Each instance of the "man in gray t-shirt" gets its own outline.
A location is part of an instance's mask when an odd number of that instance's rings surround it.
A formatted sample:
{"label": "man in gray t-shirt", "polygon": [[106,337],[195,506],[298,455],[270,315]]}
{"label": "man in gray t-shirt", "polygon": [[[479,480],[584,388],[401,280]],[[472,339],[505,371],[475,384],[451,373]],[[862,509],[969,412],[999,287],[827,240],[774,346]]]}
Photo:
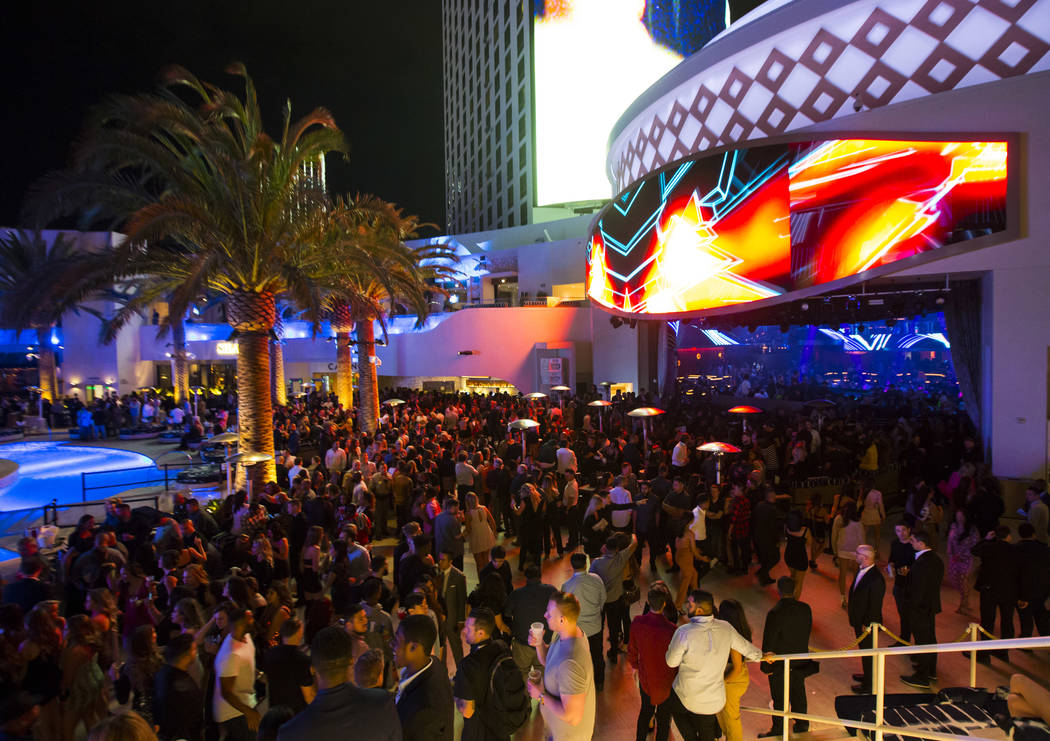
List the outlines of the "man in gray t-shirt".
{"label": "man in gray t-shirt", "polygon": [[541,711],[553,741],[588,741],[593,735],[596,706],[596,690],[587,639],[577,625],[580,604],[574,595],[558,591],[549,601],[545,617],[548,627],[555,633],[549,646],[530,634],[530,644],[536,646],[538,657],[544,668],[542,680],[538,683],[530,681],[528,687],[531,696],[539,700]]}

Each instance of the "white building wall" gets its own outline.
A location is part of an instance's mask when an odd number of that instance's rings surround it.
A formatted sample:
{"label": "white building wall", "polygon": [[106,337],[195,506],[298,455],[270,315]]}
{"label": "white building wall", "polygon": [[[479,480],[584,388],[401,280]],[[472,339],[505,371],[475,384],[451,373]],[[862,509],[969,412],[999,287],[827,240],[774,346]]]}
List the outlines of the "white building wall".
{"label": "white building wall", "polygon": [[[381,364],[380,374],[384,376],[451,376],[490,377],[505,380],[527,394],[539,386],[536,346],[541,343],[573,343],[577,354],[589,350],[591,308],[568,308],[520,307],[512,308],[462,310],[454,314],[431,331],[390,336],[390,346],[376,348]],[[463,351],[480,351],[470,355],[459,355]]]}
{"label": "white building wall", "polygon": [[983,132],[1020,134],[1016,178],[1020,237],[1015,240],[897,272],[893,277],[958,275],[982,278],[982,371],[982,434],[996,476],[1011,478],[1044,478],[1048,470],[1048,357],[1050,337],[1050,179],[1050,73],[1044,72],[950,92],[858,114],[850,118],[812,127],[809,131],[829,133],[849,124],[853,132],[957,132],[970,138]]}

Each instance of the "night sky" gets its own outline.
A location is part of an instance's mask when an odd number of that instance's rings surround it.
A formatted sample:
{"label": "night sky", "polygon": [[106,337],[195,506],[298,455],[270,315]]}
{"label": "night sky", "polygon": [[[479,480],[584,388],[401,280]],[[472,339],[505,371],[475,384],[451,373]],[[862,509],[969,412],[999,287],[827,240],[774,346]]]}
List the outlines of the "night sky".
{"label": "night sky", "polygon": [[370,192],[444,227],[441,0],[185,0],[181,2],[109,0],[97,3],[34,2],[6,3],[0,43],[4,111],[0,123],[4,144],[0,182],[0,226],[20,226],[18,216],[28,185],[47,171],[63,167],[89,107],[111,92],[134,93],[152,90],[162,65],[180,63],[205,80],[238,90],[237,79],[223,73],[231,60],[244,61],[257,86],[268,130],[276,136],[285,99],[291,99],[294,119],[317,106],[328,107],[350,142],[350,160],[328,157],[328,185],[331,193]]}

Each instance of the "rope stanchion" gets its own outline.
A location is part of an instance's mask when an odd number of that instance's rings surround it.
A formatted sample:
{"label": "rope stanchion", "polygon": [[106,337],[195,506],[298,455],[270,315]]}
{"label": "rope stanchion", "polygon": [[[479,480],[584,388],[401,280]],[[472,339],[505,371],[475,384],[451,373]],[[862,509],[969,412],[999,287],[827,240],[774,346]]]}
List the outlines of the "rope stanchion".
{"label": "rope stanchion", "polygon": [[879,629],[890,638],[902,645],[915,645],[913,642],[905,640],[898,636],[883,625],[879,624]]}
{"label": "rope stanchion", "polygon": [[977,623],[977,628],[979,632],[985,635],[988,639],[993,640],[1000,640],[1000,637],[991,633]]}
{"label": "rope stanchion", "polygon": [[856,647],[867,637],[871,634],[871,627],[867,626],[861,635],[856,638],[853,642],[839,649],[817,649],[809,646],[809,653],[829,653],[837,651],[847,651]]}

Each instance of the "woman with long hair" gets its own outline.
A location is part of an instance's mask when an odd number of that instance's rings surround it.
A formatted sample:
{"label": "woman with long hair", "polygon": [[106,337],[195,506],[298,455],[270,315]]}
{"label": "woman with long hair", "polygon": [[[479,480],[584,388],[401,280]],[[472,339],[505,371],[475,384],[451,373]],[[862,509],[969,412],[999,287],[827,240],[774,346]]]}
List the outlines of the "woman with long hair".
{"label": "woman with long hair", "polygon": [[209,588],[210,579],[204,567],[199,564],[188,564],[183,571],[183,586],[191,591],[199,604],[206,609],[215,606],[215,601]]}
{"label": "woman with long hair", "polygon": [[489,553],[496,540],[496,527],[494,518],[488,508],[483,505],[479,504],[478,497],[474,492],[468,492],[465,496],[465,531],[467,540],[479,575],[489,560]]}
{"label": "woman with long hair", "polygon": [[725,512],[725,500],[721,485],[712,482],[709,487],[709,500],[707,509],[705,513],[705,522],[709,554],[713,560],[725,561],[725,534],[723,521]]}
{"label": "woman with long hair", "polygon": [[549,559],[552,550],[556,550],[559,557],[564,556],[564,546],[561,536],[561,524],[564,518],[561,497],[555,485],[554,476],[550,473],[544,473],[541,477],[538,487],[544,507],[544,512],[542,528],[543,532],[543,544],[544,558]]}
{"label": "woman with long hair", "polygon": [[972,595],[974,558],[971,551],[980,539],[977,529],[971,521],[969,513],[966,509],[957,509],[948,533],[947,546],[948,562],[946,571],[947,581],[955,586],[960,595],[960,603],[955,612],[961,614],[972,614],[971,595]]}
{"label": "woman with long hair", "polygon": [[841,508],[832,527],[832,546],[836,553],[838,569],[838,583],[841,599],[841,606],[845,609],[847,605],[847,590],[857,572],[858,568],[855,553],[858,546],[864,543],[864,534],[863,527],[860,522],[860,515],[854,502],[849,499]]}
{"label": "woman with long hair", "polygon": [[[725,685],[726,703],[722,710],[717,713],[718,721],[726,737],[726,741],[742,741],[743,737],[740,709],[740,702],[749,685],[749,670],[741,654],[731,649],[725,675]],[[718,607],[717,618],[729,623],[745,640],[752,641],[752,632],[741,603],[734,599],[725,599]]]}
{"label": "woman with long hair", "polygon": [[878,555],[881,538],[881,528],[886,516],[882,493],[874,487],[874,477],[866,476],[863,481],[861,490],[862,494],[861,499],[862,506],[861,515],[861,520],[865,533],[865,542],[873,546]]}
{"label": "woman with long hair", "polygon": [[115,598],[108,588],[97,588],[89,591],[85,604],[92,620],[96,625],[101,645],[99,657],[99,662],[102,669],[106,670],[119,658],[120,650],[120,640],[118,630],[118,621],[119,613]]}
{"label": "woman with long hair", "polygon": [[279,644],[279,633],[282,626],[292,615],[292,607],[295,603],[286,585],[279,585],[273,584],[264,592],[266,604],[258,613],[256,624],[258,638],[257,646],[260,650]]}
{"label": "woman with long hair", "polygon": [[520,533],[521,546],[518,570],[523,572],[525,563],[531,556],[537,565],[542,565],[543,535],[543,517],[545,506],[539,490],[532,483],[525,483],[521,488],[517,498],[511,498],[511,507],[515,513],[520,516],[521,535]]}
{"label": "woman with long hair", "polygon": [[110,716],[89,730],[88,741],[157,741],[157,737],[150,723],[134,711],[129,711],[121,714]]}
{"label": "woman with long hair", "polygon": [[26,637],[19,646],[19,655],[25,667],[21,688],[28,693],[41,697],[39,718],[36,729],[36,737],[42,741],[57,741],[64,738],[62,730],[62,709],[60,701],[62,690],[62,678],[61,660],[64,644],[63,630],[65,621],[58,615],[58,602],[39,602],[25,617]]}
{"label": "woman with long hair", "polygon": [[604,544],[610,533],[609,527],[610,525],[607,495],[599,494],[593,494],[585,511],[581,531],[581,535],[585,552],[589,558],[593,559],[598,557]]}
{"label": "woman with long hair", "polygon": [[273,578],[274,568],[274,557],[271,543],[265,534],[257,531],[252,541],[251,552],[253,559],[250,563],[251,573],[256,579],[259,585],[260,592],[264,592],[269,586]]}
{"label": "woman with long hair", "polygon": [[106,679],[98,663],[98,656],[101,643],[95,624],[88,616],[81,614],[70,617],[66,626],[66,641],[60,661],[62,672],[62,719],[63,739],[74,739],[77,725],[83,721],[86,729],[90,729],[105,716],[108,700]]}
{"label": "woman with long hair", "polygon": [[306,602],[311,602],[322,598],[324,589],[322,581],[322,576],[328,549],[328,539],[323,528],[317,524],[308,529],[300,559],[300,566],[299,577],[303,583],[303,591]]}
{"label": "woman with long hair", "polygon": [[146,576],[142,566],[138,562],[132,561],[124,566],[121,572],[120,598],[118,602],[124,615],[122,630],[123,640],[128,640],[136,628],[142,625],[157,625],[163,617],[155,606],[156,586],[152,578]]}
{"label": "woman with long hair", "polygon": [[794,599],[799,599],[801,594],[803,582],[808,571],[812,537],[801,512],[796,509],[791,509],[788,514],[785,522],[786,542],[784,553],[784,560],[789,569],[791,578],[795,581]]}
{"label": "woman with long hair", "polygon": [[817,559],[823,551],[827,540],[828,518],[828,513],[820,493],[814,493],[808,499],[805,507],[803,521],[810,534],[809,561],[809,566],[812,571],[818,571]]}
{"label": "woman with long hair", "polygon": [[702,556],[697,547],[689,521],[685,521],[681,525],[676,535],[675,542],[675,564],[679,566],[679,579],[675,597],[675,607],[681,611],[689,592],[699,588],[699,575],[694,562]]}
{"label": "woman with long hair", "polygon": [[163,663],[156,641],[156,632],[152,626],[143,625],[136,629],[128,645],[128,660],[121,669],[115,683],[116,700],[122,705],[127,705],[130,701],[130,709],[136,711],[152,724],[153,693],[154,679]]}

